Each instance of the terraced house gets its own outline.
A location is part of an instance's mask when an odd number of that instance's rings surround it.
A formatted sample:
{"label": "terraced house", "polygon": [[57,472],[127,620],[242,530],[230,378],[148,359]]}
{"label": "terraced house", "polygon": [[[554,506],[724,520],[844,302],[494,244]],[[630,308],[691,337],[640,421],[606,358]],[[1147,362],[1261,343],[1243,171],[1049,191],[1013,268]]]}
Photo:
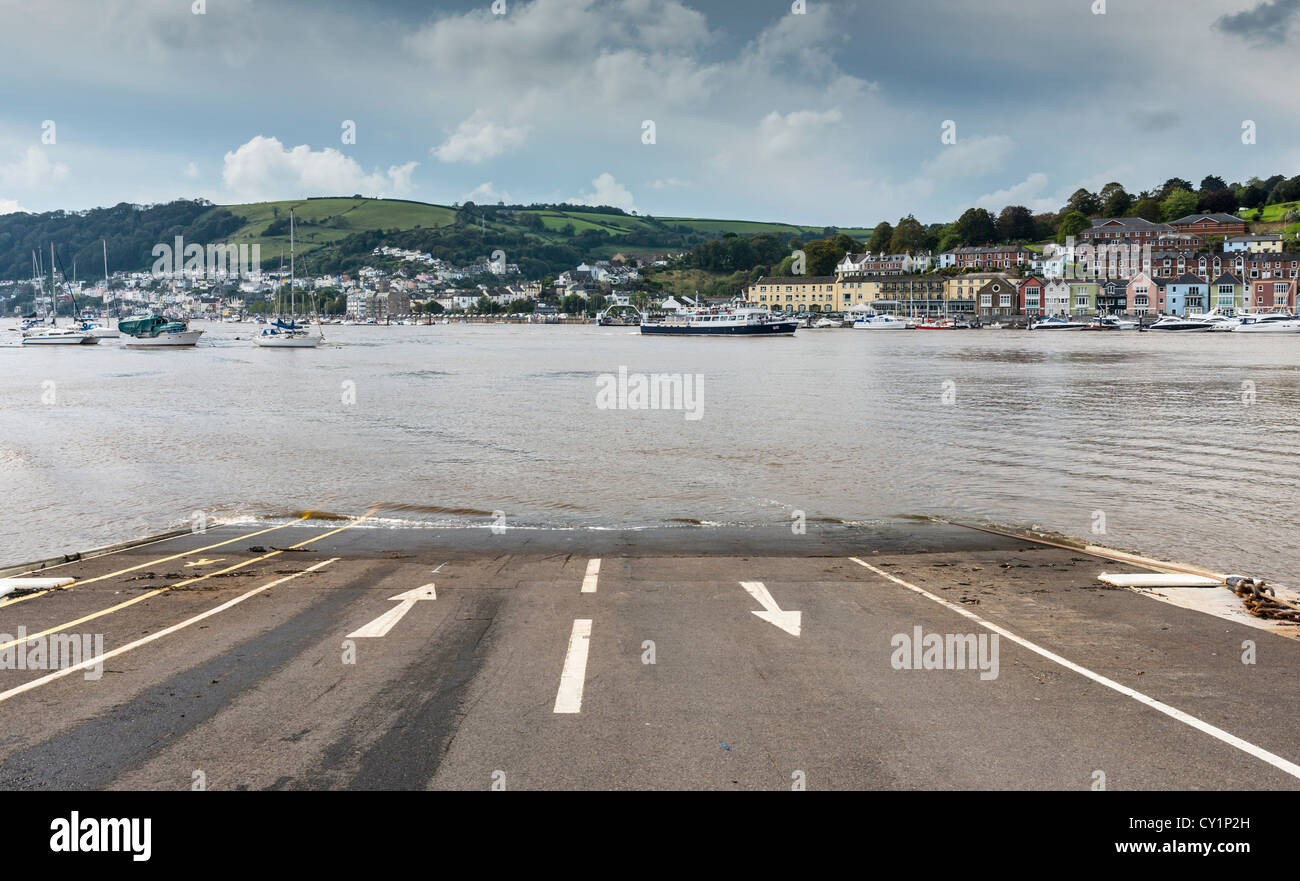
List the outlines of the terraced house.
{"label": "terraced house", "polygon": [[980,288],[977,294],[977,314],[982,318],[1017,315],[1019,307],[1017,287],[1013,281],[1003,278],[995,278]]}
{"label": "terraced house", "polygon": [[1018,303],[1021,314],[1032,317],[1041,317],[1044,313],[1044,290],[1046,283],[1040,278],[1031,276],[1024,279],[1018,284]]}
{"label": "terraced house", "polygon": [[1025,246],[1007,246],[963,247],[944,253],[953,255],[950,261],[941,261],[941,267],[945,264],[962,269],[968,268],[985,269],[1010,269],[1027,266],[1039,255]]}
{"label": "terraced house", "polygon": [[1282,311],[1293,311],[1297,305],[1296,296],[1296,280],[1275,280],[1269,281],[1256,281],[1251,284],[1253,305],[1255,309]]}
{"label": "terraced house", "polygon": [[1245,286],[1241,279],[1231,273],[1226,272],[1221,274],[1210,283],[1210,309],[1228,309],[1237,310],[1245,307]]}
{"label": "terraced house", "polygon": [[867,252],[860,254],[846,254],[836,267],[836,272],[840,277],[855,276],[905,275],[924,272],[931,268],[933,261],[929,252],[913,255],[909,253],[895,254],[874,254]]}
{"label": "terraced house", "polygon": [[1127,289],[1127,311],[1134,315],[1157,315],[1163,313],[1164,303],[1164,283],[1156,277],[1145,272],[1140,272],[1129,283]]}
{"label": "terraced house", "polygon": [[1165,290],[1165,313],[1180,316],[1206,312],[1209,293],[1209,285],[1204,278],[1189,273],[1185,273],[1166,283]]}

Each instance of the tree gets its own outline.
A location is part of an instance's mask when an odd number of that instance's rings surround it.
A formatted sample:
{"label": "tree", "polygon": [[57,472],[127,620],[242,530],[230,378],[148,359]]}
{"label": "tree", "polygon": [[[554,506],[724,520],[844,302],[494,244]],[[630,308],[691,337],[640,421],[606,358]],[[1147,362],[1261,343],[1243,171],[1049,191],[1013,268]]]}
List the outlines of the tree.
{"label": "tree", "polygon": [[1099,195],[1101,202],[1101,215],[1107,217],[1124,217],[1131,208],[1134,202],[1133,197],[1118,183],[1108,183],[1101,191]]}
{"label": "tree", "polygon": [[1201,181],[1199,192],[1204,194],[1227,189],[1228,185],[1222,178],[1214,175],[1208,175]]}
{"label": "tree", "polygon": [[1085,188],[1080,188],[1073,193],[1062,213],[1077,212],[1089,218],[1099,215],[1101,207],[1099,198]]}
{"label": "tree", "polygon": [[1073,211],[1065,214],[1057,231],[1057,243],[1064,244],[1067,238],[1091,227],[1091,221],[1086,215],[1078,211]]}
{"label": "tree", "polygon": [[1198,200],[1197,211],[1208,213],[1231,213],[1237,210],[1239,204],[1235,191],[1226,187],[1202,194]]}
{"label": "tree", "polygon": [[1145,198],[1140,200],[1134,205],[1130,211],[1129,216],[1145,219],[1154,223],[1160,222],[1161,218],[1161,204],[1159,200],[1154,198]]}
{"label": "tree", "polygon": [[1161,200],[1167,199],[1173,193],[1178,190],[1185,190],[1190,192],[1193,188],[1192,184],[1188,181],[1175,177],[1167,180],[1160,189],[1158,195]]}
{"label": "tree", "polygon": [[882,253],[888,249],[894,232],[893,226],[887,222],[881,222],[874,229],[872,235],[866,245],[866,249],[874,254]]}
{"label": "tree", "polygon": [[1186,188],[1181,188],[1173,191],[1161,202],[1161,217],[1164,222],[1168,222],[1196,212],[1198,198]]}
{"label": "tree", "polygon": [[989,211],[981,208],[971,208],[964,212],[954,224],[954,230],[961,241],[966,245],[975,246],[987,245],[996,240],[998,234],[997,223]]}
{"label": "tree", "polygon": [[997,221],[997,231],[999,239],[1006,242],[1021,241],[1029,241],[1035,239],[1035,226],[1033,216],[1027,207],[1021,206],[1007,206],[1001,212]]}
{"label": "tree", "polygon": [[911,214],[900,220],[891,238],[889,250],[892,253],[915,253],[924,249],[928,236],[927,230]]}
{"label": "tree", "polygon": [[839,245],[832,239],[826,240],[817,240],[807,243],[803,248],[806,261],[805,266],[807,274],[813,276],[825,276],[833,274],[836,266],[844,257],[846,250]]}

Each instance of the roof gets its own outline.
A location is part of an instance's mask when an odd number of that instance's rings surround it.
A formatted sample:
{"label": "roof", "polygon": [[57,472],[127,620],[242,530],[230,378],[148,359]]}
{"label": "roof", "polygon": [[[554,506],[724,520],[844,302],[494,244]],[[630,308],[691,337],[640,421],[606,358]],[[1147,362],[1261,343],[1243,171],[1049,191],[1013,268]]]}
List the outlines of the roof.
{"label": "roof", "polygon": [[1227,272],[1222,272],[1211,284],[1241,284],[1241,280],[1237,278],[1234,274]]}
{"label": "roof", "polygon": [[1092,228],[1096,228],[1102,226],[1115,226],[1130,227],[1153,228],[1164,226],[1166,224],[1158,224],[1139,217],[1125,217],[1123,218],[1100,218],[1092,220]]}
{"label": "roof", "polygon": [[1202,285],[1207,284],[1205,279],[1191,273],[1184,273],[1168,283],[1181,285],[1192,284],[1198,284]]}
{"label": "roof", "polygon": [[1183,225],[1190,224],[1207,219],[1226,224],[1244,224],[1245,221],[1234,215],[1222,213],[1214,213],[1212,214],[1194,214],[1186,216],[1170,222],[1171,225]]}
{"label": "roof", "polygon": [[837,280],[835,276],[804,276],[782,277],[772,277],[762,276],[758,280],[752,284],[787,284],[824,283],[833,283]]}

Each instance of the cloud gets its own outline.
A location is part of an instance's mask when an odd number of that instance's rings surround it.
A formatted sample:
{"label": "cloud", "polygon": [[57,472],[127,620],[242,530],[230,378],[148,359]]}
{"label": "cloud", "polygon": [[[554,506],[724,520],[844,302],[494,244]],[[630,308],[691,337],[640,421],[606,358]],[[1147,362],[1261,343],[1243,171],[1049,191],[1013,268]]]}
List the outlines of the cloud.
{"label": "cloud", "polygon": [[1040,172],[1033,172],[1023,181],[1008,188],[984,195],[975,200],[974,207],[983,208],[996,212],[1009,205],[1021,205],[1029,208],[1036,213],[1043,213],[1054,210],[1059,203],[1054,197],[1041,197],[1048,184],[1048,177]]}
{"label": "cloud", "polygon": [[1177,110],[1145,110],[1143,111],[1132,111],[1127,115],[1135,130],[1154,133],[1172,130],[1178,126],[1182,118]]}
{"label": "cloud", "polygon": [[1253,8],[1236,13],[1223,15],[1214,22],[1214,28],[1225,34],[1242,38],[1252,42],[1281,44],[1285,41],[1291,24],[1300,10],[1300,0],[1264,0]]}
{"label": "cloud", "polygon": [[45,148],[33,145],[28,147],[19,160],[6,164],[0,164],[0,186],[15,189],[36,189],[60,182],[68,176],[69,170],[65,164],[51,161]]}
{"label": "cloud", "polygon": [[22,213],[27,211],[15,200],[0,198],[0,215],[15,213]]}
{"label": "cloud", "polygon": [[391,166],[385,174],[378,171],[368,173],[353,159],[332,148],[314,151],[307,144],[286,149],[277,138],[258,135],[224,157],[222,180],[227,190],[242,199],[265,200],[323,195],[349,195],[355,193],[378,196],[404,196],[412,191],[411,174],[418,163],[410,162],[400,166]]}
{"label": "cloud", "polygon": [[512,203],[510,193],[495,188],[491,181],[479,185],[463,196],[462,201],[472,201],[476,203],[494,203],[499,202]]}
{"label": "cloud", "polygon": [[796,111],[783,115],[775,110],[763,118],[758,127],[758,147],[767,157],[779,157],[790,156],[803,150],[820,135],[822,129],[841,121],[842,115],[837,107],[823,112],[809,111]]}
{"label": "cloud", "polygon": [[690,182],[673,177],[663,179],[657,179],[647,183],[647,187],[658,190],[690,186]]}
{"label": "cloud", "polygon": [[199,171],[196,162],[188,162],[183,172],[185,178],[194,179],[199,176]]}
{"label": "cloud", "polygon": [[504,125],[491,120],[487,111],[478,110],[460,123],[450,137],[441,145],[430,151],[435,157],[445,162],[467,162],[475,164],[502,154],[523,144],[527,135],[527,127]]}
{"label": "cloud", "polygon": [[606,206],[617,207],[629,212],[635,210],[633,196],[627,188],[617,182],[612,174],[606,172],[593,179],[592,184],[595,189],[593,193],[583,195],[566,201],[572,204],[581,204],[595,206]]}
{"label": "cloud", "polygon": [[923,166],[926,174],[937,179],[948,179],[983,176],[1000,170],[1014,145],[1010,137],[997,135],[968,138],[959,138],[956,144],[944,146],[939,154]]}

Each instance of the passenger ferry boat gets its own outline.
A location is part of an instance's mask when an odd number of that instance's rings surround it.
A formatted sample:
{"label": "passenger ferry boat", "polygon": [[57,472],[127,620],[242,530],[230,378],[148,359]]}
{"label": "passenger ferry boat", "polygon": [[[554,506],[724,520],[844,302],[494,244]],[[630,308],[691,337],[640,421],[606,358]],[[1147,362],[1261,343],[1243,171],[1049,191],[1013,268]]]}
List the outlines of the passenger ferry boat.
{"label": "passenger ferry boat", "polygon": [[690,311],[679,313],[659,323],[642,322],[640,328],[641,334],[712,335],[783,336],[794,335],[799,323],[795,318],[781,318],[762,308],[743,307],[726,309]]}

